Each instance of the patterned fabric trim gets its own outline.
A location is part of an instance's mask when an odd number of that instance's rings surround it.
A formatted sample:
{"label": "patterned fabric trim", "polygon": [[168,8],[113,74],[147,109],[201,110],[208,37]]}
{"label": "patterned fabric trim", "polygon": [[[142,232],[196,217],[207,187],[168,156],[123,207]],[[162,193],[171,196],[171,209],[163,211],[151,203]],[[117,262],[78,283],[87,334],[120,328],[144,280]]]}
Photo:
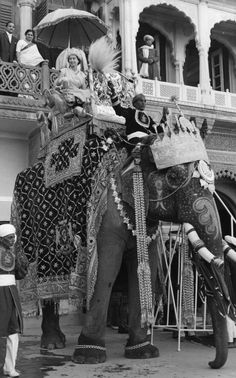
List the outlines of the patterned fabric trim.
{"label": "patterned fabric trim", "polygon": [[93,345],[77,345],[76,344],[75,349],[95,349],[103,351],[106,351],[106,348],[104,347]]}
{"label": "patterned fabric trim", "polygon": [[146,346],[150,345],[152,344],[148,341],[132,346],[127,346],[126,345],[125,350],[134,350],[142,348]]}
{"label": "patterned fabric trim", "polygon": [[89,309],[90,302],[93,294],[97,276],[98,263],[97,244],[96,240],[98,231],[99,231],[103,216],[107,208],[107,191],[111,175],[122,163],[126,157],[123,151],[118,152],[115,148],[111,148],[104,156],[98,169],[93,177],[92,189],[91,190],[92,194],[87,205],[87,233],[88,237],[87,242],[88,264],[87,279],[87,309]]}
{"label": "patterned fabric trim", "polygon": [[136,108],[135,115],[135,120],[138,124],[146,129],[148,129],[150,125],[150,117],[143,111],[137,110]]}

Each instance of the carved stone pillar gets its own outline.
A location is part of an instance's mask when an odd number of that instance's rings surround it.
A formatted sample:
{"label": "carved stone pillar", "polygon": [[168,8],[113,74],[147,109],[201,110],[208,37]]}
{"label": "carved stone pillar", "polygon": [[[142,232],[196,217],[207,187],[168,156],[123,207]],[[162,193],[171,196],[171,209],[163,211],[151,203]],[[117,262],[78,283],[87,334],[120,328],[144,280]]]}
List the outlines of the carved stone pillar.
{"label": "carved stone pillar", "polygon": [[121,0],[120,3],[120,21],[121,29],[122,51],[122,65],[124,73],[128,76],[131,76],[132,69],[131,50],[130,39],[131,31],[130,27],[131,23],[132,15],[130,11],[130,2],[126,0]]}
{"label": "carved stone pillar", "polygon": [[210,103],[210,94],[211,90],[210,81],[209,69],[208,58],[208,53],[210,45],[210,32],[208,20],[208,7],[207,0],[200,0],[199,7],[198,19],[199,25],[199,42],[197,46],[199,53],[199,63],[200,79],[199,77],[201,91],[203,98],[203,102]]}
{"label": "carved stone pillar", "polygon": [[176,60],[174,64],[175,65],[176,79],[176,83],[180,84],[184,84],[183,73],[183,69],[184,63],[185,62]]}
{"label": "carved stone pillar", "polygon": [[20,9],[20,39],[24,39],[24,34],[27,29],[31,29],[32,27],[32,12],[37,2],[37,0],[18,0],[18,3],[17,3]]}
{"label": "carved stone pillar", "polygon": [[139,17],[139,13],[137,9],[137,7],[136,0],[132,0],[131,2],[130,9],[130,13],[132,14],[130,26],[131,31],[129,39],[130,39],[131,58],[131,64],[132,72],[136,74],[137,74],[138,70],[137,61],[136,42],[136,37],[139,26],[139,21],[138,23]]}
{"label": "carved stone pillar", "polygon": [[200,76],[199,80],[200,82],[201,92],[204,94],[209,93],[210,89],[210,78],[209,73],[208,54],[208,49],[206,46],[205,48],[202,46],[198,46],[199,56],[199,70]]}
{"label": "carved stone pillar", "polygon": [[42,93],[45,89],[49,89],[50,85],[50,78],[49,74],[50,75],[48,63],[48,60],[46,60],[42,62]]}
{"label": "carved stone pillar", "polygon": [[183,36],[183,31],[181,27],[177,25],[176,27],[174,39],[175,51],[175,65],[176,79],[176,83],[180,84],[184,84],[183,73],[183,68],[186,56],[185,51],[185,47],[188,42],[188,37],[184,35]]}

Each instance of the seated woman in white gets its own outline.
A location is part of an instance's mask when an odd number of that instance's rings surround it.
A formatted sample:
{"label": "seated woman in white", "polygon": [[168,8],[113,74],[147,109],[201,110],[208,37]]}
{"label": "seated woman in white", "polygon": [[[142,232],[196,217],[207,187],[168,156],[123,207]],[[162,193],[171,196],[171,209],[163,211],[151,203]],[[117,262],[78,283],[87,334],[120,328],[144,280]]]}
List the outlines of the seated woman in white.
{"label": "seated woman in white", "polygon": [[61,69],[59,76],[55,83],[55,89],[63,93],[68,104],[76,102],[78,104],[82,104],[90,98],[90,91],[87,87],[86,78],[88,68],[85,56],[83,51],[75,48],[67,49],[65,55],[67,58],[64,64],[64,68]]}
{"label": "seated woman in white", "polygon": [[[67,112],[72,109],[74,113],[78,116],[84,116],[87,114],[83,106],[90,101],[90,91],[86,80],[87,72],[86,72],[88,68],[85,56],[82,50],[74,48],[63,50],[63,55],[61,56],[64,60],[63,67],[60,71],[59,76],[56,80],[54,84],[55,89],[51,91],[47,91],[44,93],[47,99],[49,107],[54,107],[54,111],[58,111],[63,114]],[[62,66],[62,61],[60,63]]]}
{"label": "seated woman in white", "polygon": [[16,50],[17,58],[18,63],[30,66],[36,66],[43,62],[44,60],[39,51],[37,45],[33,42],[34,36],[34,32],[32,29],[28,29],[25,33],[25,39],[22,39],[17,42]]}
{"label": "seated woman in white", "polygon": [[44,91],[44,95],[47,101],[48,106],[52,108],[54,113],[58,112],[64,114],[72,111],[78,116],[86,116],[87,114],[83,106],[90,101],[90,91],[86,80],[88,67],[85,56],[82,50],[74,48],[63,50],[60,56],[60,67],[61,67],[59,75],[54,84],[54,89]]}

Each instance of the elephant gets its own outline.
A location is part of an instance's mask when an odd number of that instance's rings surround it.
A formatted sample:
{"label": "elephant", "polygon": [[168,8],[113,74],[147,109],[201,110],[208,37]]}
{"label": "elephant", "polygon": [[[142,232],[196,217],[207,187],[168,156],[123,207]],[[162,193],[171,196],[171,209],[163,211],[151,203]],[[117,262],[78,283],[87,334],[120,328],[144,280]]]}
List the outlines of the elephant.
{"label": "elephant", "polygon": [[[129,291],[129,336],[124,354],[128,358],[149,358],[158,357],[159,351],[157,347],[151,344],[147,331],[152,321],[151,309],[158,284],[161,286],[159,261],[155,240],[159,220],[191,224],[197,232],[201,240],[196,243],[195,250],[200,252],[204,244],[211,252],[206,255],[211,258],[207,263],[200,257],[200,270],[204,265],[206,277],[210,274],[213,278],[213,283],[206,281],[208,301],[212,319],[216,344],[216,358],[208,364],[213,368],[220,368],[227,361],[227,327],[225,317],[231,304],[221,270],[222,257],[223,253],[219,215],[210,189],[212,185],[212,172],[205,161],[207,157],[204,148],[198,139],[197,149],[189,147],[190,158],[182,162],[180,152],[171,161],[167,156],[158,163],[154,158],[152,147],[160,141],[157,135],[145,137],[134,149],[131,156],[114,146],[110,136],[106,139],[93,134],[87,136],[87,123],[83,119],[78,128],[72,127],[48,141],[48,132],[44,139],[47,151],[34,166],[20,173],[17,177],[15,185],[12,208],[12,222],[17,230],[17,248],[24,251],[29,261],[29,274],[23,282],[21,292],[24,300],[30,306],[43,299],[41,349],[61,348],[65,346],[65,337],[59,326],[58,301],[69,296],[84,309],[86,304],[86,322],[82,329],[72,358],[75,363],[100,363],[106,361],[105,332],[108,305],[112,287],[124,256],[127,263]],[[194,139],[192,147],[195,147],[197,131],[184,125],[178,130],[189,142]],[[166,137],[166,145],[159,146],[165,154],[171,141],[173,151],[178,140],[178,134]],[[51,132],[59,131],[54,126]],[[199,150],[204,151],[199,156]],[[169,164],[165,166],[166,159]]]}
{"label": "elephant", "polygon": [[[140,271],[140,256],[137,251],[142,243],[142,236],[138,239],[138,233],[146,231],[134,230],[133,225],[141,217],[141,224],[145,223],[146,227],[148,250],[146,251],[149,258],[151,291],[148,296],[153,297],[157,280],[158,264],[158,255],[154,236],[159,220],[192,225],[187,229],[190,233],[193,228],[200,239],[193,241],[194,252],[197,267],[206,279],[206,285],[209,309],[212,319],[216,350],[215,360],[209,362],[209,366],[214,369],[222,367],[227,360],[228,344],[226,317],[228,309],[233,307],[224,281],[222,237],[219,215],[211,190],[212,181],[207,182],[207,177],[212,177],[212,171],[206,162],[199,160],[173,165],[164,169],[157,169],[151,149],[158,136],[149,136],[142,139],[124,165],[112,170],[109,182],[105,188],[103,195],[106,205],[99,217],[99,226],[93,234],[93,247],[96,252],[92,260],[97,262],[96,274],[88,276],[88,283],[92,280],[94,284],[87,299],[89,303],[85,323],[78,338],[78,342],[74,351],[72,359],[75,363],[81,364],[88,363],[103,363],[106,359],[105,336],[106,320],[109,300],[113,284],[121,266],[122,258],[127,260],[129,294],[129,335],[125,349],[125,357],[134,359],[141,358],[153,358],[159,356],[159,351],[157,347],[151,344],[148,332],[149,322],[147,317],[143,322],[143,313],[142,300],[139,289]],[[141,172],[140,180],[133,184],[133,179],[135,172]],[[139,190],[143,201],[138,205],[135,199]],[[206,256],[198,253],[207,248]],[[88,266],[88,271],[93,272],[93,264]]]}

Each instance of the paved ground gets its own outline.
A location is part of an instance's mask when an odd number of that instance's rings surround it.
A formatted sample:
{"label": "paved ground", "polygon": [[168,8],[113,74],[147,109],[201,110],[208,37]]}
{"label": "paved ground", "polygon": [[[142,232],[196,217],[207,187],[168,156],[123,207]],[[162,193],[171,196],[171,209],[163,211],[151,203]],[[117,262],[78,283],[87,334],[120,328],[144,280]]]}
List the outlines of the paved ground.
{"label": "paved ground", "polygon": [[74,314],[61,316],[61,327],[67,338],[67,345],[65,349],[56,351],[45,355],[40,355],[40,336],[41,332],[40,327],[41,319],[25,319],[25,334],[21,337],[19,350],[17,368],[22,372],[22,378],[42,378],[44,377],[55,378],[65,377],[70,378],[135,378],[141,377],[154,378],[191,378],[220,377],[225,378],[236,377],[236,349],[229,349],[229,357],[226,366],[219,370],[212,370],[208,367],[208,363],[214,356],[214,348],[205,346],[185,340],[181,345],[181,352],[177,352],[177,341],[172,338],[172,333],[159,330],[154,331],[154,344],[158,346],[160,350],[160,357],[148,360],[128,360],[123,357],[124,347],[127,336],[126,334],[118,334],[117,332],[107,327],[107,362],[99,365],[77,365],[70,361],[77,339],[80,329],[78,325],[78,316]]}

